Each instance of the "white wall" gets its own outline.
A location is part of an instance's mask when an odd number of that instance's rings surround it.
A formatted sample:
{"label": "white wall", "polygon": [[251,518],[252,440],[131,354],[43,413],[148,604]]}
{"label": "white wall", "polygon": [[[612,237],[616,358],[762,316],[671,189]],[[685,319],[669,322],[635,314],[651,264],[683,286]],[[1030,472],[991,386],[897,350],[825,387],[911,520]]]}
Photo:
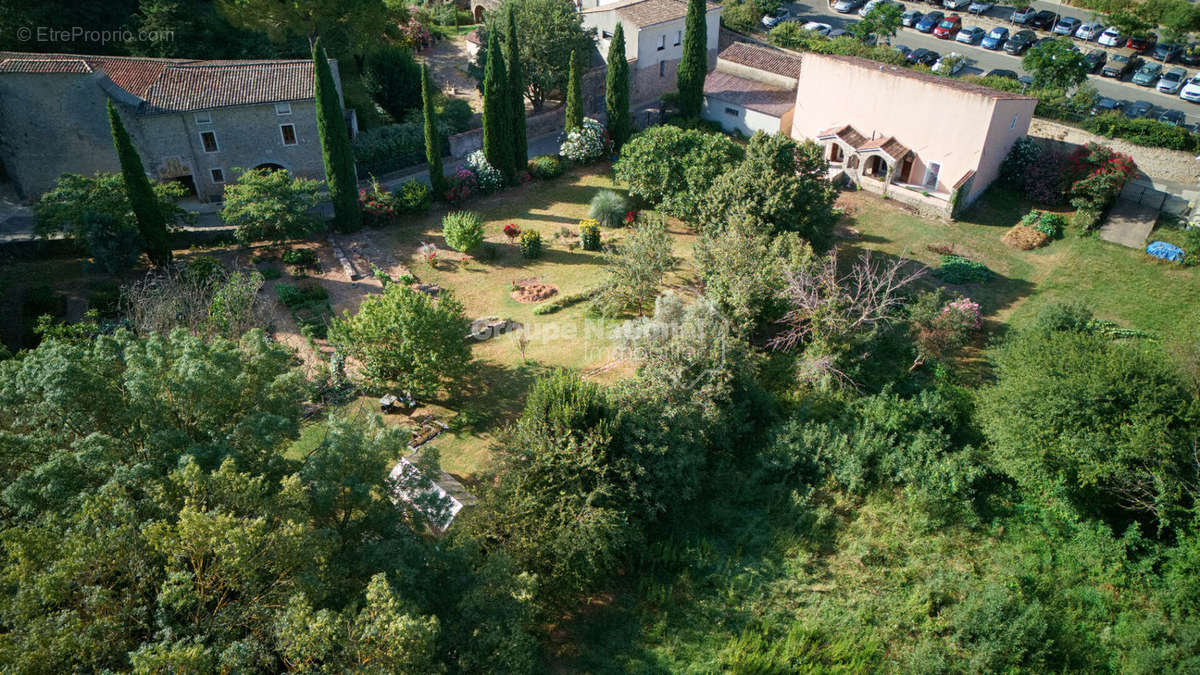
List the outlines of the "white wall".
{"label": "white wall", "polygon": [[[780,129],[781,120],[761,112],[745,108],[713,98],[705,95],[701,113],[703,119],[718,122],[727,131],[737,131],[748,137],[760,130],[770,134],[777,133]],[[726,109],[733,109],[739,113],[736,117],[728,113]]]}
{"label": "white wall", "polygon": [[[644,27],[624,24],[627,58],[638,60],[637,67],[642,69],[649,68],[657,69],[662,61],[679,61],[682,56],[682,41],[685,23],[685,17],[680,19]],[[589,12],[582,15],[584,27],[596,27],[600,54],[606,59],[610,40],[602,38],[605,32],[612,33],[619,18],[615,11]],[[708,11],[706,16],[707,28],[707,50],[712,54],[718,49],[721,7]],[[660,36],[665,36],[665,46],[663,50],[657,49]],[[678,35],[679,44],[675,43]]]}

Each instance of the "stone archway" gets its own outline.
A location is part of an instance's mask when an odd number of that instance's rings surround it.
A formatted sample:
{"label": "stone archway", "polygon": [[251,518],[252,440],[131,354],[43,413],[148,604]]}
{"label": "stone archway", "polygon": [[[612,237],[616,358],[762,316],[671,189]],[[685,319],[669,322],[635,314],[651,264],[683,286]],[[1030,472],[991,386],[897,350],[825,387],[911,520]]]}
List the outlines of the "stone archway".
{"label": "stone archway", "polygon": [[271,162],[268,162],[257,165],[254,170],[279,171],[288,171],[285,167],[279,164]]}
{"label": "stone archway", "polygon": [[864,165],[863,174],[879,180],[886,178],[889,168],[887,163],[881,155],[872,155],[865,160]]}
{"label": "stone archway", "polygon": [[476,24],[484,24],[484,7],[481,5],[476,5],[474,9],[474,19]]}

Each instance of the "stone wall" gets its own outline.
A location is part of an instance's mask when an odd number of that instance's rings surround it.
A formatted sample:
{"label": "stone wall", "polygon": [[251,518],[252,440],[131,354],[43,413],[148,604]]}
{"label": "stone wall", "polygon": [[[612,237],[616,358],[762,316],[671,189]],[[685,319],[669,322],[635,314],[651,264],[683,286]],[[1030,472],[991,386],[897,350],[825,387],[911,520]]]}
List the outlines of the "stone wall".
{"label": "stone wall", "polygon": [[[527,116],[526,123],[527,139],[531,139],[562,130],[563,124],[563,108],[561,104],[539,113]],[[477,128],[449,136],[450,154],[454,159],[460,159],[482,148],[482,128]]]}

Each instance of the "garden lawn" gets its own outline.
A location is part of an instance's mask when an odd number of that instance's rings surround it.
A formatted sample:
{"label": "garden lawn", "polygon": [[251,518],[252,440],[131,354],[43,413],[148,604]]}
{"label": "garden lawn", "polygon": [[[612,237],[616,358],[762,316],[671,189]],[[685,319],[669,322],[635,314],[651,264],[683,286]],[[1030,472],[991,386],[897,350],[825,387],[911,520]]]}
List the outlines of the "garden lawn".
{"label": "garden lawn", "polygon": [[841,198],[852,225],[863,236],[849,246],[909,257],[936,268],[942,255],[926,247],[952,244],[960,254],[984,262],[997,276],[987,283],[946,286],[978,301],[988,320],[1019,328],[1029,323],[1046,304],[1057,301],[1082,301],[1092,308],[1098,318],[1114,320],[1124,327],[1150,331],[1168,343],[1200,334],[1200,270],[1155,261],[1140,251],[1101,241],[1095,234],[1085,235],[1068,227],[1063,239],[1031,251],[1019,251],[1003,245],[999,238],[1031,208],[1031,203],[999,188],[993,188],[958,222],[948,224],[923,220],[880,198],[860,193],[848,193]]}

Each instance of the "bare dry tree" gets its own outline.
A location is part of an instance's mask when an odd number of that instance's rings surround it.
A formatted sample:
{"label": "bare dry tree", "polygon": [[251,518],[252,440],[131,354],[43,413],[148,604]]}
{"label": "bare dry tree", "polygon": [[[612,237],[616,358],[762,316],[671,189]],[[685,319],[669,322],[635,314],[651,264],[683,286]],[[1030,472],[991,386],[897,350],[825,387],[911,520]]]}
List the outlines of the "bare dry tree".
{"label": "bare dry tree", "polygon": [[866,252],[856,260],[846,273],[840,272],[836,249],[819,262],[785,271],[785,285],[779,294],[791,308],[779,321],[787,327],[769,342],[769,346],[777,350],[804,348],[806,353],[800,376],[811,380],[830,379],[853,386],[848,376],[839,368],[838,357],[848,349],[856,336],[862,336],[897,319],[899,309],[907,302],[902,290],[926,274],[924,267],[912,268],[908,261],[899,258],[888,261],[873,258]]}
{"label": "bare dry tree", "polygon": [[142,279],[122,288],[121,301],[125,315],[138,334],[167,333],[178,326],[192,333],[213,337],[218,335],[235,339],[251,328],[267,326],[268,314],[265,301],[260,292],[265,279],[256,271],[230,271],[216,267],[201,274],[178,264],[165,270],[152,272]]}

